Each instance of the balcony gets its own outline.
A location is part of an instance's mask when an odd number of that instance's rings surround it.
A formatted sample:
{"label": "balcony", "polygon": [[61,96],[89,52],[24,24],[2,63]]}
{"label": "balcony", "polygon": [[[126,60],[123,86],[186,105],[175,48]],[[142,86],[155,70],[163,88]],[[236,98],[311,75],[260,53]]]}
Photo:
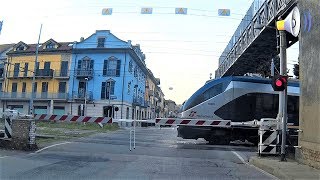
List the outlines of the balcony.
{"label": "balcony", "polygon": [[132,102],[133,106],[142,106],[144,103],[143,98],[134,97],[133,100],[133,104]]}
{"label": "balcony", "polygon": [[76,77],[79,78],[87,78],[91,79],[93,76],[93,71],[94,73],[93,69],[77,69],[76,72]]}
{"label": "balcony", "polygon": [[56,70],[55,72],[54,70],[54,78],[59,79],[69,79],[69,75],[68,71],[60,71]]}
{"label": "balcony", "polygon": [[[66,93],[55,93],[42,92],[38,93],[34,93],[34,96],[33,96],[35,100],[67,100],[68,98],[68,94]],[[1,99],[14,100],[28,100],[31,98],[32,94],[32,93],[14,92],[1,92],[0,97]]]}
{"label": "balcony", "polygon": [[150,101],[144,101],[143,105],[141,106],[148,108],[146,107],[150,107]]}
{"label": "balcony", "polygon": [[53,71],[54,73],[53,69],[38,69],[36,72],[35,76],[39,78],[52,78],[53,76]]}
{"label": "balcony", "polygon": [[[83,91],[73,91],[72,94],[72,99],[75,100],[85,100],[85,92]],[[92,91],[88,91],[87,93],[86,100],[89,101],[93,100],[93,95]]]}
{"label": "balcony", "polygon": [[[33,71],[9,71],[8,74],[8,78],[32,78],[33,76]],[[38,69],[35,74],[35,77],[38,78],[52,78],[53,76],[53,74],[54,70],[52,69]]]}

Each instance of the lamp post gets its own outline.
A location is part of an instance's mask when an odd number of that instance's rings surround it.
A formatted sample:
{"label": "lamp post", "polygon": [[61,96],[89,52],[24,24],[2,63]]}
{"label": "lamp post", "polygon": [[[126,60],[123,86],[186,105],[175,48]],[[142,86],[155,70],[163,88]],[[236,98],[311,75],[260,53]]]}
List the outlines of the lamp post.
{"label": "lamp post", "polygon": [[34,98],[35,86],[34,88],[35,84],[35,78],[37,69],[38,57],[39,45],[41,34],[42,29],[42,25],[41,23],[39,35],[38,38],[38,40],[36,48],[35,61],[33,74],[32,81],[32,90],[30,99],[29,104],[29,113],[33,118],[34,112],[34,108],[33,110],[34,104]]}

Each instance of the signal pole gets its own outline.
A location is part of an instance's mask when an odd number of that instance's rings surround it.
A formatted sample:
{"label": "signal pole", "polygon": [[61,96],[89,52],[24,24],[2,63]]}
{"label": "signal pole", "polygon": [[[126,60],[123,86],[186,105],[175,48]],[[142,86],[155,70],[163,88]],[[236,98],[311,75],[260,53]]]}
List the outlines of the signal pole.
{"label": "signal pole", "polygon": [[[281,124],[282,122],[282,134],[281,153],[281,161],[286,161],[285,155],[286,143],[287,123],[287,87],[283,90],[285,91],[280,91],[279,98],[279,109],[280,113],[282,110],[282,117],[280,116],[282,119]],[[287,56],[286,52],[287,46],[286,33],[284,30],[280,30],[279,32],[280,36],[280,75],[287,76]]]}

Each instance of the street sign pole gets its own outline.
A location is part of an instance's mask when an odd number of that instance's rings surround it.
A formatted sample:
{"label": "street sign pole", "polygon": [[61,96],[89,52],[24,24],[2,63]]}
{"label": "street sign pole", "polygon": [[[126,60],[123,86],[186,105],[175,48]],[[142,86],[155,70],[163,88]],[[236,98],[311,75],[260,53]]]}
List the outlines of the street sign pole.
{"label": "street sign pole", "polygon": [[[286,141],[287,121],[287,88],[286,86],[285,90],[280,92],[279,97],[279,108],[282,108],[278,111],[282,111],[282,121],[282,134],[281,153],[281,161],[286,161],[285,155],[286,145]],[[286,36],[286,32],[282,30],[279,31],[280,37],[280,75],[287,76],[287,57],[286,53],[287,45]]]}

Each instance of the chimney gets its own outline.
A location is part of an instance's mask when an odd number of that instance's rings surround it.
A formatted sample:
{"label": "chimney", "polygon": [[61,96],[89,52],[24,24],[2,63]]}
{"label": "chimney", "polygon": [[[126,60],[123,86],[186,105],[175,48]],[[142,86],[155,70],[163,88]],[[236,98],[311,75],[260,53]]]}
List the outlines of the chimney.
{"label": "chimney", "polygon": [[80,42],[84,41],[84,37],[81,37],[80,40]]}

